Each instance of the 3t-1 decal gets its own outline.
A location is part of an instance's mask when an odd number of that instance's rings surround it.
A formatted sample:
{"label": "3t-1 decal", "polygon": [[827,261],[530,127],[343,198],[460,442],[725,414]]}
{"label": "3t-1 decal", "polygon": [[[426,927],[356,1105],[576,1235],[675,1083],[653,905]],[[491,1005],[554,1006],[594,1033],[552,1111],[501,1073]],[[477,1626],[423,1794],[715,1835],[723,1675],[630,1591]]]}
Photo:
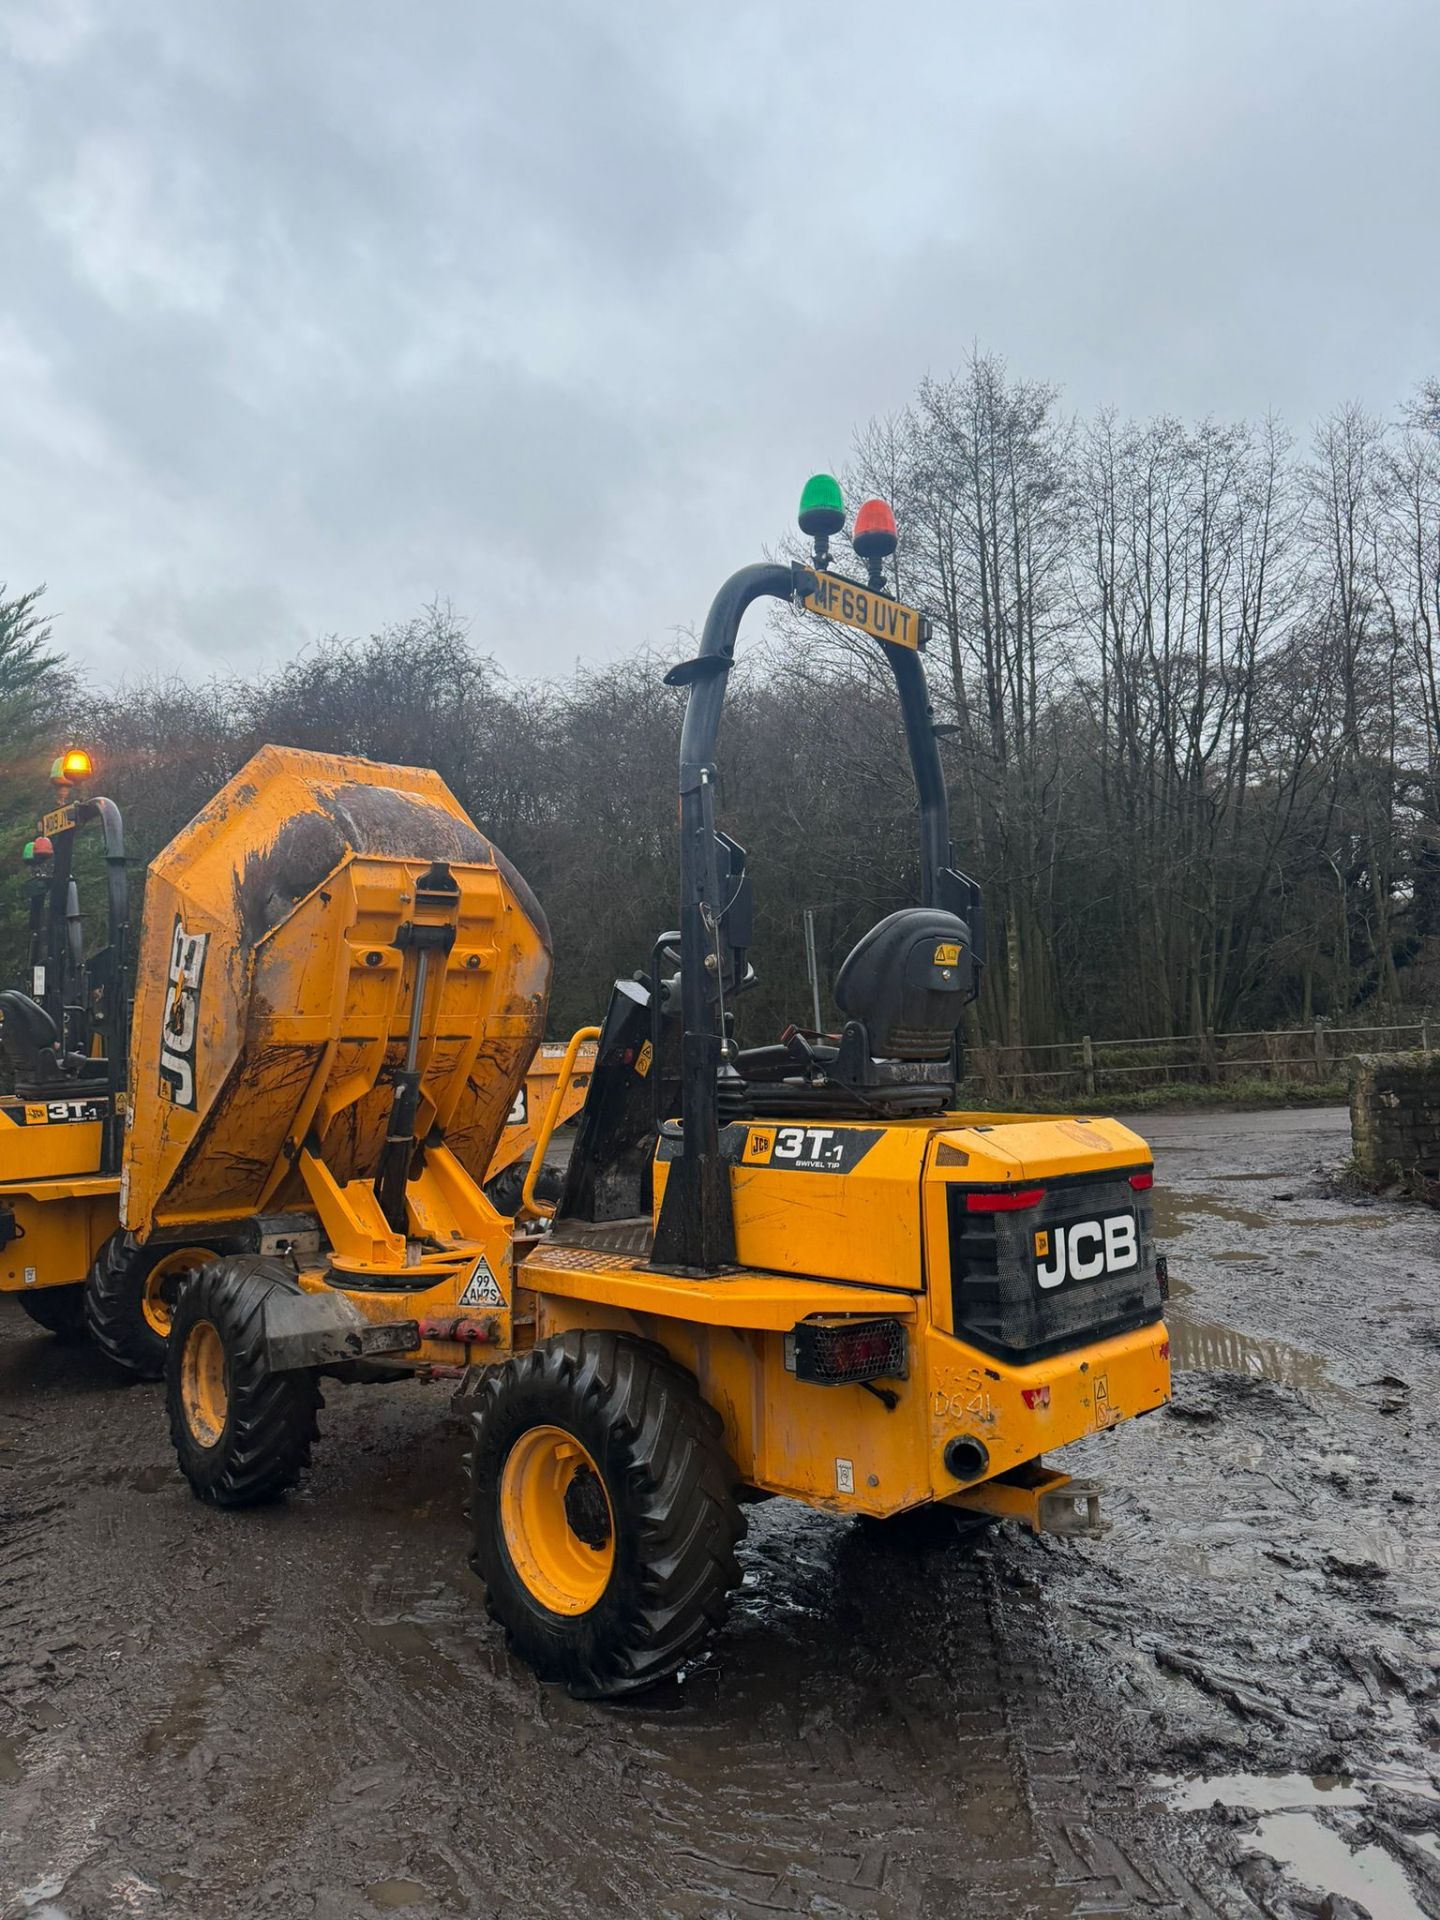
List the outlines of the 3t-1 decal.
{"label": "3t-1 decal", "polygon": [[37,1102],[29,1101],[0,1108],[0,1118],[16,1126],[35,1126],[75,1122],[91,1122],[105,1119],[108,1112],[108,1101],[102,1098]]}
{"label": "3t-1 decal", "polygon": [[845,1173],[851,1171],[881,1136],[881,1129],[752,1123],[741,1129],[727,1129],[726,1145],[733,1152],[732,1137],[740,1137],[739,1160],[745,1168],[764,1167],[826,1173]]}

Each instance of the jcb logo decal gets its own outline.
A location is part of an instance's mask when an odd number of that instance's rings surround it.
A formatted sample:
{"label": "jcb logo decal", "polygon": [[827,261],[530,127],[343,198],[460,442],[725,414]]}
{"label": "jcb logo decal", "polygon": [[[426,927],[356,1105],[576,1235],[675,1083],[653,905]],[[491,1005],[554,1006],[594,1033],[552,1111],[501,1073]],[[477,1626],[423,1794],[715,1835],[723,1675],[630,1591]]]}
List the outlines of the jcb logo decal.
{"label": "jcb logo decal", "polygon": [[745,1165],[767,1165],[774,1147],[776,1130],[772,1127],[750,1127],[747,1131],[747,1136],[742,1158]]}
{"label": "jcb logo decal", "polygon": [[1139,1265],[1140,1253],[1136,1218],[1130,1213],[1121,1213],[1099,1220],[1083,1220],[1035,1232],[1034,1243],[1039,1287],[1052,1290],[1068,1280],[1086,1282],[1106,1273],[1124,1272]]}
{"label": "jcb logo decal", "polygon": [[199,1000],[208,934],[187,934],[178,916],[174,924],[168,979],[167,1005],[162,1030],[159,1074],[162,1094],[178,1106],[194,1111],[196,1107],[195,1060]]}

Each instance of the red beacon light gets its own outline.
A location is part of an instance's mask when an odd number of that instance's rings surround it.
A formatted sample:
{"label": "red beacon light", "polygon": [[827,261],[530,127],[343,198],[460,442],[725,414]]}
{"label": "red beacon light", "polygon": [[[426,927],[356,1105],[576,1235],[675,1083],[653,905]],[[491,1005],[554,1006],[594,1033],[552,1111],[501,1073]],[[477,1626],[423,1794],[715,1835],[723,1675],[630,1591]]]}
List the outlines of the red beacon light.
{"label": "red beacon light", "polygon": [[857,553],[867,559],[874,557],[883,558],[893,554],[898,544],[898,534],[893,511],[886,502],[878,498],[872,498],[863,503],[856,514],[851,543]]}
{"label": "red beacon light", "polygon": [[870,587],[876,591],[884,588],[883,561],[895,553],[898,543],[898,534],[893,511],[883,499],[873,498],[864,502],[856,514],[850,542],[857,555],[867,563]]}

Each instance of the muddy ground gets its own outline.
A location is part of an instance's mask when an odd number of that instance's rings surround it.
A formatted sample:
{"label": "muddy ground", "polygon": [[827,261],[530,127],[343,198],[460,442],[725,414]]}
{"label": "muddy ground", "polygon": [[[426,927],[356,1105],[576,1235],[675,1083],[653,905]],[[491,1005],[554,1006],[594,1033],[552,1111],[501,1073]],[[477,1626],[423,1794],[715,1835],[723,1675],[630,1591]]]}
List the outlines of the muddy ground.
{"label": "muddy ground", "polygon": [[92,1351],[59,1347],[7,1306],[0,1320],[0,1916],[9,1919],[481,1916],[991,1916],[1440,1914],[1440,1215],[1328,1198],[1314,1172],[1347,1151],[1342,1112],[1152,1117],[1175,1292],[1176,1405],[1061,1458],[1108,1481],[1114,1530],[1099,1544],[1044,1543],[1004,1531],[962,1544],[904,1543],[774,1502],[755,1509],[734,1621],[704,1668],[641,1705],[577,1705],[508,1658],[465,1563],[459,1436],[442,1387],[328,1388],[323,1441],[307,1488],[277,1509],[231,1516],[199,1507],[172,1470],[157,1387],[124,1385]]}

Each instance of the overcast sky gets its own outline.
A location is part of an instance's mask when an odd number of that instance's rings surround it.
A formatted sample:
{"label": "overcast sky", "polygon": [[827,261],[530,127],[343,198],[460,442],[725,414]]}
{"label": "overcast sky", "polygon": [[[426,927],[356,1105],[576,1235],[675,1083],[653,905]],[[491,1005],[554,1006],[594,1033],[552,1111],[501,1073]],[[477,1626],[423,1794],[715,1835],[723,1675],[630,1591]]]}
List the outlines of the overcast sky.
{"label": "overcast sky", "polygon": [[1440,3],[1266,4],[1266,0],[730,3],[437,0],[0,0],[0,581],[47,584],[60,642],[99,675],[254,667],[328,631],[365,632],[448,596],[511,672],[562,671],[699,622],[718,580],[783,534],[805,475],[843,460],[856,424],[902,405],[924,373],[952,370],[976,339],[1021,373],[1058,381],[1076,409],[1282,414],[1297,432],[1346,397],[1388,411],[1440,363]]}

